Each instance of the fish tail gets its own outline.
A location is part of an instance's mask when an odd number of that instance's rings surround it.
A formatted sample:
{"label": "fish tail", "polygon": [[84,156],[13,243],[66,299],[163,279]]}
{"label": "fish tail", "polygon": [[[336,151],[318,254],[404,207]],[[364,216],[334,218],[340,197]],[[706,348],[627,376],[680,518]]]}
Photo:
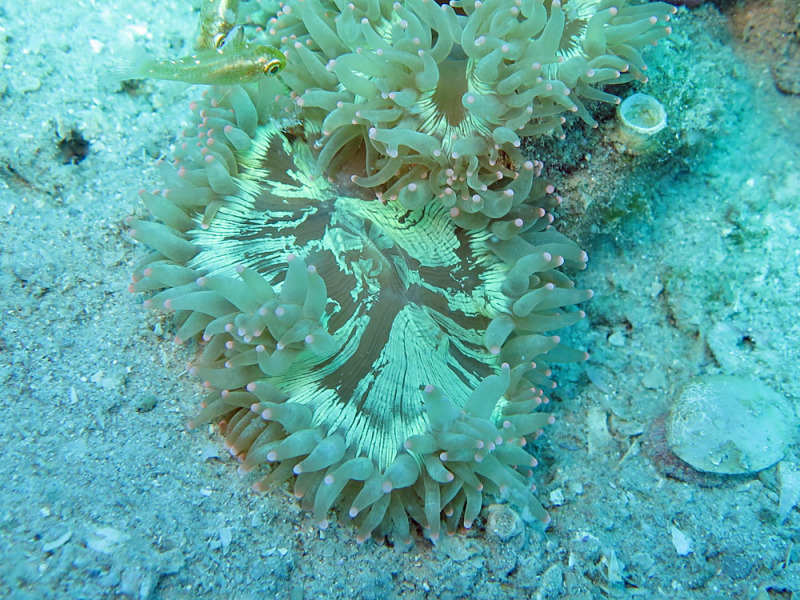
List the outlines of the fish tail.
{"label": "fish tail", "polygon": [[156,62],[141,47],[136,45],[132,37],[126,34],[120,34],[118,50],[112,58],[112,62],[107,71],[99,77],[101,83],[118,83],[122,81],[148,77],[148,72]]}

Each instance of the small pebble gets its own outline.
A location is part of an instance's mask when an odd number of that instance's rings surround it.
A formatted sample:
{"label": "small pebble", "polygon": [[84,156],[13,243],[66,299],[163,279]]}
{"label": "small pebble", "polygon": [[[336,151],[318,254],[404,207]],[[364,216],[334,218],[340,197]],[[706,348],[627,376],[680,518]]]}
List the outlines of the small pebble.
{"label": "small pebble", "polygon": [[486,529],[502,541],[507,541],[521,533],[523,529],[522,521],[518,513],[505,504],[492,504],[487,509],[487,522]]}
{"label": "small pebble", "polygon": [[672,542],[678,555],[681,556],[686,556],[693,552],[693,541],[688,537],[679,529],[674,524],[671,528],[671,532]]}
{"label": "small pebble", "polygon": [[563,490],[560,487],[550,492],[549,498],[551,505],[556,506],[562,506],[565,502],[565,498]]}
{"label": "small pebble", "polygon": [[608,341],[612,346],[617,347],[624,347],[626,342],[625,335],[618,331],[613,333],[608,337]]}

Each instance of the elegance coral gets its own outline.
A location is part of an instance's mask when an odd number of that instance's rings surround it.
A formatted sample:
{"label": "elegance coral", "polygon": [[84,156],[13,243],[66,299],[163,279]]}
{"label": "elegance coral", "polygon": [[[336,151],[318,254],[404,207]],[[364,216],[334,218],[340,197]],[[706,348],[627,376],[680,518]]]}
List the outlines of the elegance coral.
{"label": "elegance coral", "polygon": [[289,67],[283,77],[303,112],[308,137],[321,146],[320,167],[354,152],[365,153],[365,175],[353,178],[361,186],[372,187],[389,183],[383,194],[411,209],[423,207],[433,196],[440,200],[461,227],[483,227],[489,218],[499,218],[527,198],[531,178],[516,177],[525,160],[518,151],[521,137],[561,131],[565,113],[576,112],[586,123],[597,125],[583,103],[588,100],[618,103],[618,98],[598,88],[644,78],[645,64],[638,49],[670,32],[666,22],[676,9],[661,2],[630,6],[626,0],[463,0],[440,4],[432,0],[289,0],[266,25],[272,43],[286,47]]}
{"label": "elegance coral", "polygon": [[[192,107],[193,123],[176,155],[176,169],[162,165],[166,189],[141,193],[156,222],[131,219],[131,235],[154,249],[137,267],[131,290],[154,293],[145,305],[176,311],[178,341],[201,339],[203,353],[190,370],[211,390],[192,426],[218,419],[228,447],[244,471],[268,470],[257,490],[294,477],[294,493],[324,528],[333,506],[344,506],[357,525],[359,539],[389,535],[399,544],[411,543],[411,521],[418,523],[432,540],[476,521],[486,493],[512,502],[526,520],[550,520],[532,493],[530,476],[537,461],[525,447],[554,417],[538,410],[554,385],[547,362],[585,360],[587,354],[564,346],[553,332],[585,316],[573,306],[590,298],[591,291],[576,289],[560,267],[584,268],[587,255],[550,226],[560,200],[539,176],[540,164],[520,156],[515,137],[559,128],[561,111],[572,109],[591,120],[577,97],[611,99],[585,82],[631,77],[644,68],[628,41],[643,42],[663,34],[661,4],[615,10],[604,2],[494,2],[441,6],[422,0],[391,4],[375,0],[338,5],[301,0],[284,5],[271,25],[289,47],[287,66],[280,78],[214,89]],[[617,54],[604,54],[609,39],[617,40]],[[283,84],[294,90],[288,105]],[[486,81],[505,92],[480,88]]]}
{"label": "elegance coral", "polygon": [[[527,518],[547,519],[526,478],[537,461],[522,448],[552,417],[534,411],[552,384],[540,356],[579,361],[586,354],[563,347],[548,332],[581,318],[583,313],[562,308],[590,298],[591,292],[577,289],[556,269],[567,261],[580,268],[586,257],[574,244],[553,230],[544,209],[525,208],[536,216],[520,226],[497,220],[494,230],[460,231],[440,205],[408,212],[396,203],[380,203],[371,191],[323,177],[304,139],[293,139],[265,117],[245,124],[246,113],[257,114],[255,102],[242,109],[251,87],[194,106],[199,123],[186,134],[201,145],[185,144],[177,173],[164,169],[169,189],[141,195],[162,224],[131,220],[133,236],[156,249],[136,272],[134,291],[159,291],[146,305],[178,311],[180,341],[202,334],[206,346],[192,370],[213,389],[193,424],[224,416],[226,443],[246,471],[273,462],[279,463],[258,488],[296,474],[295,493],[323,524],[333,503],[344,503],[358,523],[360,538],[396,529],[400,543],[410,542],[407,514],[437,539],[442,518],[451,532],[460,522],[469,528],[481,508],[483,490],[513,500]],[[205,229],[203,215],[234,181],[238,182]],[[544,193],[536,204],[552,208],[558,199]],[[235,179],[219,174],[213,164],[238,171]],[[242,148],[247,137],[250,148],[234,153],[233,138]]]}

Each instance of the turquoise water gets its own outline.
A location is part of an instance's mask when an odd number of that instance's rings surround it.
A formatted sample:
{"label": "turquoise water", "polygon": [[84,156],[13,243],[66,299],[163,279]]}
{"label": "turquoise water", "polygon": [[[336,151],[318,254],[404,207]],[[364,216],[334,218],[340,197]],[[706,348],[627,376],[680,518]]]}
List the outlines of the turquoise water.
{"label": "turquoise water", "polygon": [[572,345],[590,351],[590,362],[557,367],[551,405],[557,420],[536,443],[538,495],[553,519],[546,533],[534,527],[504,541],[481,523],[465,535],[444,538],[435,546],[419,535],[407,553],[369,542],[358,546],[346,518],[322,533],[288,493],[253,494],[212,428],[185,429],[204,393],[184,369],[196,352],[170,342],[175,332],[169,317],[140,309],[141,299],[126,292],[131,272],[146,250],[126,235],[125,216],[146,217],[135,191],[162,186],[156,160],[171,153],[199,90],[180,91],[149,81],[124,93],[101,80],[119,47],[119,31],[131,32],[154,55],[179,56],[187,52],[198,14],[187,2],[78,2],[65,5],[39,0],[30,4],[0,3],[0,102],[1,352],[2,456],[0,596],[15,598],[329,598],[604,598],[783,598],[799,590],[796,549],[797,510],[780,523],[779,507],[791,494],[798,444],[789,444],[780,463],[750,475],[704,477],[675,464],[660,429],[681,385],[698,375],[729,374],[760,382],[796,404],[798,398],[800,165],[800,99],[777,91],[768,54],[757,55],[728,29],[749,14],[752,28],[762,23],[755,2],[721,12],[712,5],[677,15],[672,36],[647,51],[649,83],[641,89],[662,100],[669,125],[649,150],[634,155],[620,138],[613,107],[597,107],[598,129],[570,122],[564,140],[534,140],[527,148],[564,198],[556,226],[578,241],[591,257],[577,284],[595,291],[585,319],[563,334]]}

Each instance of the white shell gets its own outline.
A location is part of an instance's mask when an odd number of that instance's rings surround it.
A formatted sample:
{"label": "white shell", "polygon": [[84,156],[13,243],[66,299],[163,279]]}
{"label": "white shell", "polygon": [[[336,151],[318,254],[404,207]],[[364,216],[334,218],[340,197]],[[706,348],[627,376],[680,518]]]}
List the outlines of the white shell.
{"label": "white shell", "polygon": [[698,470],[720,474],[741,474],[757,472],[773,465],[783,458],[786,446],[792,441],[797,426],[794,409],[786,398],[757,381],[741,377],[716,375],[698,377],[683,386],[671,411],[667,429],[667,439],[671,450],[680,458]]}

